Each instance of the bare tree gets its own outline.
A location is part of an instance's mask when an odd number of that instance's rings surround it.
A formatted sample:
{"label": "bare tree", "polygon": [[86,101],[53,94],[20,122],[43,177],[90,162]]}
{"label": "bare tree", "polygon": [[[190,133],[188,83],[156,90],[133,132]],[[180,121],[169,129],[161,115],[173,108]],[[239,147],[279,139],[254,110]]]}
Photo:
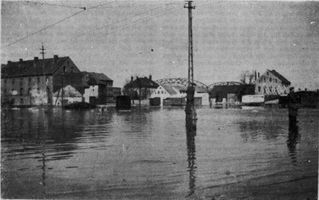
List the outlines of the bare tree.
{"label": "bare tree", "polygon": [[244,84],[252,84],[254,82],[255,76],[255,72],[254,70],[250,71],[248,70],[244,70],[246,71],[242,71],[240,75],[240,82]]}

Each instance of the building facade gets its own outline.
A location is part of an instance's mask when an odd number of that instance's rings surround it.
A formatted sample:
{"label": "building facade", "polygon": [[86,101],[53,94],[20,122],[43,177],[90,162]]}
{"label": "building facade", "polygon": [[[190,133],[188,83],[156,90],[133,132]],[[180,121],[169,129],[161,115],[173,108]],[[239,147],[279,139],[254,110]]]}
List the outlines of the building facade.
{"label": "building facade", "polygon": [[287,95],[289,92],[289,87],[291,83],[284,77],[281,74],[274,70],[267,70],[266,72],[259,77],[258,78],[255,83],[255,94],[268,96],[266,95]]}
{"label": "building facade", "polygon": [[[72,103],[80,100],[81,101],[93,104],[106,104],[109,98],[115,99],[114,95],[118,95],[116,92],[114,93],[113,81],[103,73],[88,72],[84,72],[72,73],[66,73],[56,76],[55,80],[54,89],[55,94],[57,99],[61,98],[62,94],[62,91],[56,93],[56,91],[61,89],[68,85],[73,87],[77,92],[81,94],[82,99],[78,98],[72,100],[72,96],[68,97],[66,92],[63,92],[64,100],[65,103]],[[74,92],[69,94],[75,94]],[[71,100],[67,102],[67,99]]]}
{"label": "building facade", "polygon": [[159,85],[155,82],[152,80],[152,76],[151,75],[148,77],[136,77],[136,79],[133,78],[135,77],[131,77],[131,81],[126,84],[125,85],[123,89],[123,93],[131,98],[131,100],[148,100],[151,96],[151,95],[154,91]]}
{"label": "building facade", "polygon": [[228,104],[239,104],[242,100],[242,96],[245,95],[250,94],[254,94],[254,90],[255,88],[253,84],[244,84],[239,82],[235,82],[233,81],[231,82],[221,82],[215,83],[209,86],[209,92],[212,105],[213,104],[219,103]]}
{"label": "building facade", "polygon": [[55,77],[60,74],[67,73],[78,72],[80,71],[74,63],[69,57],[58,57],[56,54],[53,58],[49,58],[41,60],[36,57],[32,60],[25,60],[25,61],[21,59],[17,62],[12,62],[10,61],[6,64],[1,64],[1,100],[3,105],[22,106],[45,105],[53,105],[53,86],[55,82]]}
{"label": "building facade", "polygon": [[86,74],[87,80],[87,84],[90,86],[84,90],[84,96],[85,102],[95,104],[106,104],[109,98],[116,98],[112,96],[115,95],[112,93],[113,89],[113,80],[109,78],[109,77],[102,73],[88,72],[84,72],[82,73]]}
{"label": "building facade", "polygon": [[[174,104],[178,104],[179,101],[180,105],[186,105],[186,95],[187,97],[186,91],[186,87],[180,85],[176,85],[162,84],[164,85],[159,85],[159,87],[155,89],[151,95],[151,98],[160,98],[160,105],[162,106]],[[209,105],[209,96],[207,92],[201,92],[196,91],[196,87],[195,90],[194,96],[196,100],[196,101],[195,105]]]}

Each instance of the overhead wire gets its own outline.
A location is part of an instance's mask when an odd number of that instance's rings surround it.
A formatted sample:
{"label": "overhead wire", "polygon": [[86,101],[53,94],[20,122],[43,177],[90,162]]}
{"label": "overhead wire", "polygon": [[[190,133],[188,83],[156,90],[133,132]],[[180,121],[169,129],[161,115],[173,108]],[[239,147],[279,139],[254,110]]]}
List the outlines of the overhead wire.
{"label": "overhead wire", "polygon": [[26,35],[6,45],[7,46],[12,46],[12,45],[17,43],[23,40],[36,34],[52,27],[64,21],[81,13],[85,11],[86,10],[83,10],[79,11],[71,15],[61,19],[61,20],[58,21],[54,23],[44,27],[36,31]]}
{"label": "overhead wire", "polygon": [[24,1],[28,4],[29,3],[36,5],[44,5],[58,7],[73,8],[79,9],[83,9],[85,7],[72,6],[60,4],[56,4],[44,2],[38,1]]}
{"label": "overhead wire", "polygon": [[[166,12],[171,10],[175,8],[170,8],[166,10],[162,13],[158,13],[157,15],[152,15],[146,16],[143,18],[139,18],[135,20],[130,23],[124,24],[124,25],[110,31],[105,34],[108,35],[114,32],[125,29],[126,28],[128,28],[128,26],[131,26],[136,24],[140,22],[141,21],[146,21],[151,20],[149,19],[152,18],[162,16],[166,14]],[[147,17],[151,17],[150,18],[145,18]]]}
{"label": "overhead wire", "polygon": [[[132,16],[130,16],[123,18],[111,23],[109,23],[103,26],[97,28],[96,30],[99,30],[103,28],[108,27],[112,25],[121,23],[126,21],[131,20],[137,17],[142,16],[155,10],[161,9],[165,9],[164,7],[160,6],[158,7],[156,7],[148,10],[144,12],[139,13]],[[164,5],[168,6],[167,5],[175,4],[173,3],[168,3]]]}
{"label": "overhead wire", "polygon": [[[83,9],[80,11],[76,12],[71,15],[64,18],[54,23],[44,27],[36,31],[26,35],[6,45],[7,46],[11,46],[17,43],[34,35],[41,32],[46,30],[54,26],[83,12],[87,10],[88,8],[89,10],[94,9],[100,7],[106,4],[106,3],[100,4],[95,6],[87,7],[89,8],[83,7],[76,7],[63,5],[59,4],[60,5],[56,4],[40,3],[32,1],[27,1],[33,3],[40,4],[44,5],[44,4],[53,6],[61,6],[65,7]],[[145,12],[140,13],[133,16],[133,18],[144,15],[155,10],[164,8],[162,6],[160,7],[153,8]],[[127,17],[127,18],[119,20],[116,22],[115,23],[119,23],[127,21],[132,19],[132,17]],[[115,24],[113,23],[111,23],[99,28],[100,29],[110,25]],[[167,3],[166,6],[174,3]],[[114,1],[112,2],[107,2],[108,5],[109,4],[114,2]]]}
{"label": "overhead wire", "polygon": [[116,2],[117,1],[111,1],[113,2],[109,2],[99,3],[98,5],[87,7],[87,9],[96,9],[97,8],[104,7],[104,6],[109,4],[112,3]]}

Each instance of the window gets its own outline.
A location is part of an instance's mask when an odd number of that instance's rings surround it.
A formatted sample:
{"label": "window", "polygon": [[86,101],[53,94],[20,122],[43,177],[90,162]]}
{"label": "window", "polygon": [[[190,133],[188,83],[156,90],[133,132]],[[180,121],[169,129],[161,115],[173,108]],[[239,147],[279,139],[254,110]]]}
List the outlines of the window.
{"label": "window", "polygon": [[258,86],[258,92],[261,92],[261,88],[262,87]]}
{"label": "window", "polygon": [[20,88],[20,95],[24,94],[23,93],[23,88]]}
{"label": "window", "polygon": [[266,94],[266,87],[264,87],[264,94]]}
{"label": "window", "polygon": [[23,102],[23,98],[20,99],[20,103],[22,106]]}
{"label": "window", "polygon": [[39,85],[40,82],[40,77],[37,77],[37,81]]}
{"label": "window", "polygon": [[38,86],[37,91],[39,94],[40,92],[40,88]]}
{"label": "window", "polygon": [[270,85],[269,90],[271,94],[272,91],[272,87]]}
{"label": "window", "polygon": [[28,89],[28,94],[31,94],[31,88]]}
{"label": "window", "polygon": [[29,86],[31,84],[32,80],[32,78],[30,77],[28,78]]}
{"label": "window", "polygon": [[272,78],[269,78],[269,81],[272,82]]}
{"label": "window", "polygon": [[4,79],[4,84],[8,83],[7,82],[7,79]]}
{"label": "window", "polygon": [[15,83],[15,79],[13,77],[12,82],[13,86]]}

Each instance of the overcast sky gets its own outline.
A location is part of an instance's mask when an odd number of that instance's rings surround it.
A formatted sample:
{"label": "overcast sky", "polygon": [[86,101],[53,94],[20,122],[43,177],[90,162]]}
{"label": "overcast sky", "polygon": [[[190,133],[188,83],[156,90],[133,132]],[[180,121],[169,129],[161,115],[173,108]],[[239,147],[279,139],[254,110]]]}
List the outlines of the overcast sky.
{"label": "overcast sky", "polygon": [[[46,57],[51,57],[55,54],[62,56],[69,56],[81,70],[99,72],[104,73],[114,80],[114,86],[123,86],[124,82],[132,75],[147,76],[152,73],[154,79],[177,77],[187,77],[187,9],[183,8],[185,1],[92,1],[88,2],[82,1],[39,1],[45,4],[25,2],[2,2],[1,15],[1,63],[5,63],[9,60],[16,61],[20,58],[27,60],[39,55],[42,41],[47,51]],[[208,85],[220,81],[238,81],[241,71],[255,69],[262,73],[267,69],[275,69],[288,79],[297,87],[313,89],[319,88],[319,2],[279,2],[243,1],[239,2],[231,1],[194,1],[196,8],[193,13],[194,57],[195,79]],[[52,27],[12,44],[17,40],[42,28],[80,11],[82,6],[88,7],[88,9]]]}

